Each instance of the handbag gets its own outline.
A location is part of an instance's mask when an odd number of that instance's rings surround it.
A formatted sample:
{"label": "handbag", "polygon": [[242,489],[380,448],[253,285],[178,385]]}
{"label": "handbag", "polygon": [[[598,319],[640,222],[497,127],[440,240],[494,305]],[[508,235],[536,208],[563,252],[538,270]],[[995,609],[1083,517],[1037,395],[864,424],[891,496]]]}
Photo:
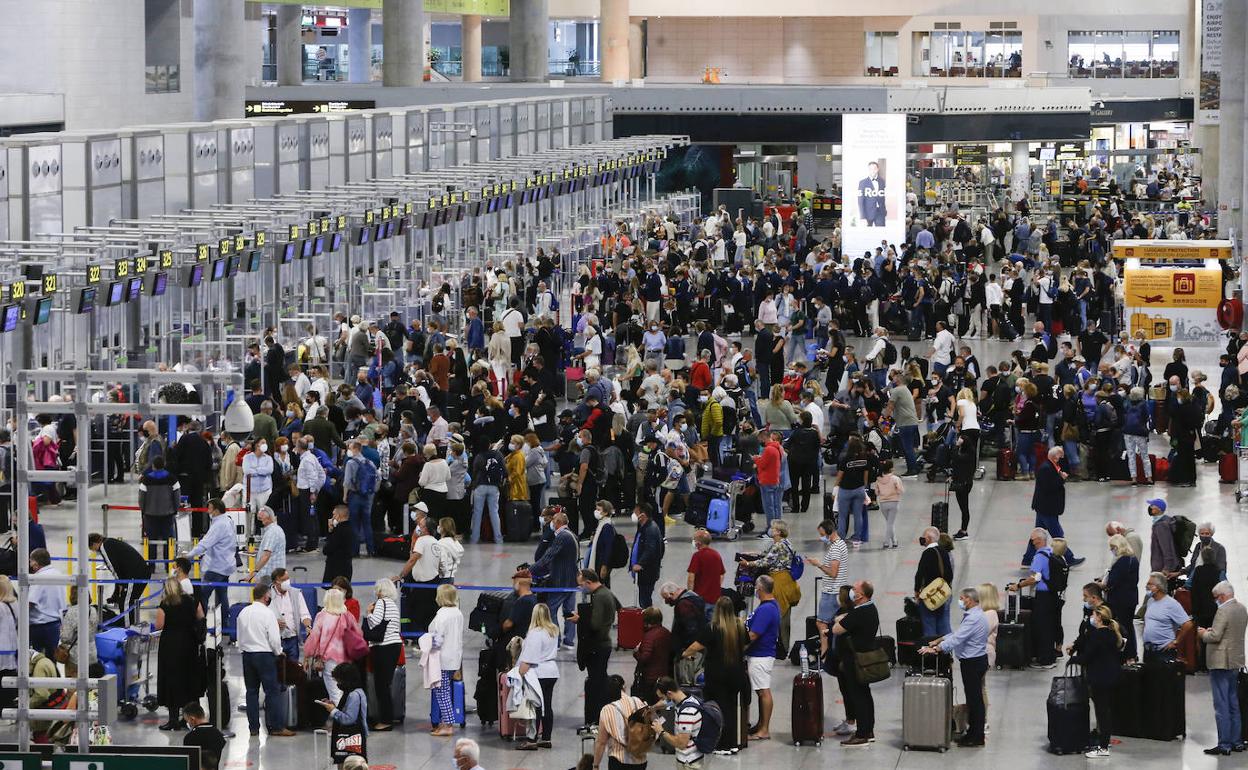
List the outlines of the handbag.
{"label": "handbag", "polygon": [[849,646],[853,653],[854,672],[857,679],[861,684],[872,684],[887,680],[891,675],[891,669],[887,652],[885,649],[878,647],[874,650],[864,651],[853,650],[852,641]]}
{"label": "handbag", "polygon": [[390,621],[385,610],[389,604],[383,604],[383,616],[381,620],[374,625],[366,625],[363,629],[362,636],[366,642],[378,644],[384,641],[388,625]]}
{"label": "handbag", "polygon": [[341,764],[350,756],[357,755],[366,758],[367,746],[367,736],[362,721],[347,725],[343,725],[334,720],[332,727],[330,746],[331,761],[336,764]]}
{"label": "handbag", "polygon": [[345,612],[339,619],[347,619],[347,629],[344,633],[342,641],[344,653],[352,661],[360,660],[368,655],[369,647],[362,634],[359,627]]}
{"label": "handbag", "polygon": [[941,574],[928,583],[919,593],[919,598],[930,611],[935,611],[946,604],[952,596],[952,590],[943,576],[943,559],[937,552],[938,567]]}

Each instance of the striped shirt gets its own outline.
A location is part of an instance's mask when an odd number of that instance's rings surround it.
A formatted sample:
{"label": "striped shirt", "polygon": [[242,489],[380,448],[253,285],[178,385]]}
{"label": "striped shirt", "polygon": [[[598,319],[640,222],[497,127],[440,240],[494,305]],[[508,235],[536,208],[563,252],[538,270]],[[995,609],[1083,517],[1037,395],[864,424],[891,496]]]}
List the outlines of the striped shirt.
{"label": "striped shirt", "polygon": [[688,764],[699,761],[703,756],[696,746],[694,741],[699,734],[702,726],[702,713],[695,698],[688,697],[678,706],[674,733],[679,734],[688,734],[692,738],[686,747],[676,750],[677,763]]}
{"label": "striped shirt", "polygon": [[635,757],[626,751],[627,737],[627,719],[636,711],[645,706],[644,702],[633,696],[625,695],[620,699],[601,708],[599,716],[599,728],[607,735],[606,748],[607,754],[618,762],[631,765],[645,764],[647,757]]}
{"label": "striped shirt", "polygon": [[367,627],[374,627],[384,621],[388,621],[382,642],[370,642],[371,648],[384,645],[401,644],[400,612],[396,602],[392,599],[382,598],[375,602],[372,612],[367,617]]}
{"label": "striped shirt", "polygon": [[821,562],[824,567],[828,567],[834,562],[840,563],[836,578],[829,576],[824,572],[819,583],[821,593],[837,594],[842,586],[847,583],[849,547],[843,538],[838,538],[837,540],[830,542],[822,558]]}

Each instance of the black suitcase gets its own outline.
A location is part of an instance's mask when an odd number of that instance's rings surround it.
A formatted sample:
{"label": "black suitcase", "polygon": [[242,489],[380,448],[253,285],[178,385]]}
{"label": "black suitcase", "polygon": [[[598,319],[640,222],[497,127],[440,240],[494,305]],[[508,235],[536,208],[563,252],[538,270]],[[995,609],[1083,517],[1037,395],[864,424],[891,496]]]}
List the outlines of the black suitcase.
{"label": "black suitcase", "polygon": [[1026,667],[1031,661],[1029,624],[1031,611],[1018,609],[1019,596],[1012,593],[1007,595],[1007,607],[1004,620],[998,624],[996,648],[996,665],[997,669],[1006,668],[1021,669]]}
{"label": "black suitcase", "polygon": [[1049,695],[1046,701],[1048,739],[1050,752],[1060,755],[1085,752],[1089,744],[1090,705],[1088,690],[1082,676],[1071,676],[1069,670],[1066,675],[1054,678]]}
{"label": "black suitcase", "polygon": [[378,533],[379,537],[375,540],[376,544],[376,553],[379,558],[406,561],[409,557],[411,550],[406,537],[384,535]]}
{"label": "black suitcase", "polygon": [[896,657],[898,664],[910,667],[918,665],[919,659],[918,650],[921,645],[922,629],[921,621],[917,618],[907,616],[897,619],[896,624]]}
{"label": "black suitcase", "polygon": [[[489,641],[500,637],[503,611],[508,596],[507,592],[483,592],[478,594],[476,606],[470,613],[468,620],[468,628],[483,634]],[[492,686],[491,691],[496,688]]]}
{"label": "black suitcase", "polygon": [[1112,695],[1111,710],[1113,735],[1125,737],[1150,738],[1148,727],[1145,722],[1146,712],[1144,701],[1144,667],[1138,663],[1122,666],[1120,677]]}
{"label": "black suitcase", "polygon": [[527,542],[531,536],[533,519],[531,503],[526,500],[513,500],[506,505],[505,520],[503,524],[503,531],[504,540],[508,542]]}
{"label": "black suitcase", "polygon": [[1185,688],[1186,674],[1184,665],[1180,660],[1166,663],[1159,662],[1144,664],[1144,696],[1147,727],[1150,733],[1147,737],[1157,740],[1168,741],[1186,734]]}
{"label": "black suitcase", "polygon": [[[935,673],[948,679],[953,680],[953,659],[952,654],[941,651],[936,656]],[[909,665],[910,674],[923,674],[925,662],[927,666],[926,671],[932,673],[931,656],[920,656],[916,654],[916,658],[926,657],[926,660],[918,659]],[[929,640],[935,637],[923,638],[918,644],[918,648],[926,645]]]}
{"label": "black suitcase", "polygon": [[942,533],[948,532],[949,524],[949,505],[947,501],[938,501],[932,504],[931,513],[931,526],[936,527]]}
{"label": "black suitcase", "polygon": [[483,725],[488,726],[492,725],[499,720],[499,707],[497,686],[498,670],[495,661],[497,654],[493,648],[488,645],[480,651],[478,667],[478,679],[474,692],[477,714]]}

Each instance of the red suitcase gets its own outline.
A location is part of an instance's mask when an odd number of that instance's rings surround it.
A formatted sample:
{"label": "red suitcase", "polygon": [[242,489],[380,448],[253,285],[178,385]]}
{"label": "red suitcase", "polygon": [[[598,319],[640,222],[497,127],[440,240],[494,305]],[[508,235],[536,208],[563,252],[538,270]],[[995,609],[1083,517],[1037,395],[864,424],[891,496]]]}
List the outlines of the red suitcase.
{"label": "red suitcase", "polygon": [[[1134,460],[1134,471],[1135,481],[1140,484],[1148,483],[1144,470],[1143,460],[1137,455]],[[1155,482],[1156,479],[1157,459],[1153,454],[1148,455],[1149,469]]]}
{"label": "red suitcase", "polygon": [[638,607],[626,607],[619,610],[617,616],[617,649],[634,649],[639,646],[642,636],[642,609]]}
{"label": "red suitcase", "polygon": [[1236,483],[1238,479],[1238,455],[1232,452],[1222,456],[1219,462],[1219,474],[1221,483]]}
{"label": "red suitcase", "polygon": [[816,746],[820,745],[823,735],[823,697],[821,676],[816,672],[807,672],[796,675],[793,684],[791,709],[793,745],[812,744]]}
{"label": "red suitcase", "polygon": [[1191,593],[1189,589],[1185,588],[1180,588],[1175,590],[1173,595],[1175,599],[1182,607],[1184,611],[1189,615],[1191,614]]}
{"label": "red suitcase", "polygon": [[1180,630],[1176,636],[1176,648],[1178,661],[1182,663],[1185,673],[1189,675],[1196,673],[1198,660],[1198,643],[1195,625],[1192,621],[1188,621]]}
{"label": "red suitcase", "polygon": [[997,480],[1014,480],[1017,470],[1017,461],[1014,450],[1008,446],[1000,450],[997,456],[996,477]]}
{"label": "red suitcase", "polygon": [[499,700],[498,713],[499,717],[498,722],[499,736],[505,740],[512,740],[518,737],[523,739],[527,732],[527,726],[523,720],[515,720],[509,716],[507,706],[510,695],[510,689],[508,685],[507,672],[500,672],[498,679],[498,694]]}
{"label": "red suitcase", "polygon": [[1154,482],[1164,482],[1168,480],[1168,476],[1170,465],[1169,460],[1165,458],[1158,458],[1151,456],[1153,477]]}

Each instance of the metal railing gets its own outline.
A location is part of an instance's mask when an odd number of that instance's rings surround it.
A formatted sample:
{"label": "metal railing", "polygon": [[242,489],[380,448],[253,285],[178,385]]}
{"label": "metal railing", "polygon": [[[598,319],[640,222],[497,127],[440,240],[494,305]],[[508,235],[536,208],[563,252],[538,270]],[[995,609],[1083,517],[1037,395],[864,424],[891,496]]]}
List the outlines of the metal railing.
{"label": "metal railing", "polygon": [[597,60],[583,60],[573,61],[565,59],[548,61],[548,74],[572,77],[601,76],[601,62]]}

